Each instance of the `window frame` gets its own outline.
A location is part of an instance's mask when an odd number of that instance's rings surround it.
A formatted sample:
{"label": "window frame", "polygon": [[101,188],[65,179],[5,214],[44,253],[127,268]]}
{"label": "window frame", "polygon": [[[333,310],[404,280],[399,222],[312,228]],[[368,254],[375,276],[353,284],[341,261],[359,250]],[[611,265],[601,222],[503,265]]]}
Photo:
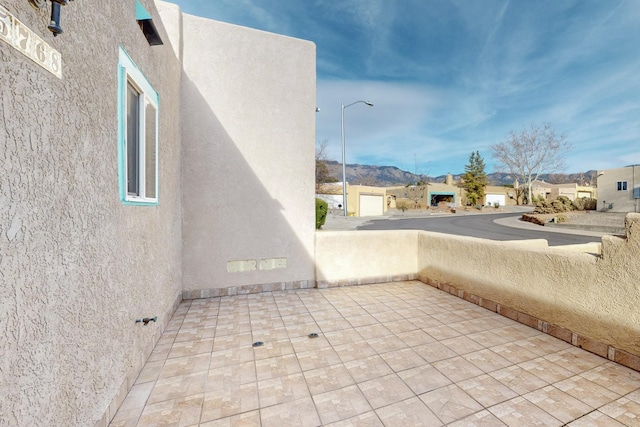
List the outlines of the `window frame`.
{"label": "window frame", "polygon": [[[119,184],[120,199],[124,205],[135,205],[154,206],[159,204],[159,95],[130,57],[124,48],[119,46],[118,76],[118,156]],[[138,93],[137,139],[136,148],[138,153],[137,170],[137,190],[134,194],[129,192],[128,178],[129,174],[128,153],[129,142],[127,116],[129,111],[128,96],[130,87]],[[155,133],[155,140],[153,146],[155,154],[152,176],[148,174],[147,156],[148,145],[147,136],[149,119],[147,109],[149,107],[153,107],[152,114],[154,114],[152,128]],[[153,190],[147,188],[147,179],[155,177]]]}
{"label": "window frame", "polygon": [[628,182],[626,181],[617,181],[617,191],[627,191],[628,189]]}

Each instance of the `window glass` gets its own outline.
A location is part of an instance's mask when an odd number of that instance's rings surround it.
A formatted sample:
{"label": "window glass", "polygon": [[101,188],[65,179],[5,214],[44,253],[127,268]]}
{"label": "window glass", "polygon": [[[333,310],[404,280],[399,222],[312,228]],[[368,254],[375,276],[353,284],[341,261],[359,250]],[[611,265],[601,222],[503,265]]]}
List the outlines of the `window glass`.
{"label": "window glass", "polygon": [[123,203],[138,205],[156,205],[158,201],[158,95],[144,75],[136,66],[121,46],[119,56],[118,79],[118,117],[119,121],[118,132],[119,143],[118,148],[120,193]]}
{"label": "window glass", "polygon": [[145,110],[146,121],[145,122],[145,180],[146,198],[156,198],[156,165],[157,161],[156,144],[157,140],[156,131],[156,109],[152,104],[147,102]]}
{"label": "window glass", "polygon": [[136,196],[140,195],[138,182],[139,170],[139,129],[139,94],[135,88],[129,83],[127,83],[126,105],[127,105],[126,125],[127,135],[126,133],[127,161],[127,194]]}

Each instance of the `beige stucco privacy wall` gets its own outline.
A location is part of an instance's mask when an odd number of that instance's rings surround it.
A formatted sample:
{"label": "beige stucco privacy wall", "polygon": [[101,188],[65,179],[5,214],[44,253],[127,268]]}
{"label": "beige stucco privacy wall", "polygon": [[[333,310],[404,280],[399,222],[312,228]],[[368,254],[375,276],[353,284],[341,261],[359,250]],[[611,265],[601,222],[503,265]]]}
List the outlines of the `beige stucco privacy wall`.
{"label": "beige stucco privacy wall", "polygon": [[[60,79],[9,44],[0,39],[0,295],[0,426],[85,426],[104,425],[130,387],[181,296],[181,237],[179,116],[180,66],[169,43],[152,1],[141,0],[152,17],[166,45],[150,47],[135,19],[135,0],[101,3],[76,1],[62,8],[62,35],[54,38],[47,28],[50,22],[50,2],[41,10],[34,9],[27,1],[0,0],[0,6],[61,55],[62,72]],[[119,45],[121,45],[159,94],[159,204],[155,206],[128,206],[120,202],[118,182],[118,127],[117,108]],[[158,316],[158,322],[146,326],[134,323],[137,318]]]}
{"label": "beige stucco privacy wall", "polygon": [[[603,236],[602,255],[576,252],[575,248],[549,247],[543,242],[502,242],[419,231],[333,232],[318,232],[316,244],[316,259],[319,282],[326,286],[353,284],[358,282],[371,283],[402,274],[429,282],[450,285],[465,293],[486,299],[601,343],[640,356],[640,344],[637,339],[640,332],[640,293],[638,289],[640,265],[640,214],[630,214],[627,218],[627,238]],[[413,270],[412,258],[417,264]],[[417,243],[417,252],[412,254]]]}
{"label": "beige stucco privacy wall", "polygon": [[313,286],[313,268],[315,218],[314,202],[315,90],[315,47],[313,43],[205,19],[184,14],[182,19],[183,73],[182,77],[183,209],[183,264],[185,297],[189,298],[253,290]]}
{"label": "beige stucco privacy wall", "polygon": [[319,287],[340,284],[356,284],[382,282],[397,280],[404,280],[417,277],[418,266],[417,262],[418,238],[416,231],[376,231],[354,232],[324,231],[316,233],[316,278]]}

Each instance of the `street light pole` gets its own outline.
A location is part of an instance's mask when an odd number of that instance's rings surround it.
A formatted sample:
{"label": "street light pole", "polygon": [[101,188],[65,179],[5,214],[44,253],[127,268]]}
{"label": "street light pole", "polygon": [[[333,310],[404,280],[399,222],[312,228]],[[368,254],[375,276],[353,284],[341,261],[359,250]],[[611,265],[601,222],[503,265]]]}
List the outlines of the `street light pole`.
{"label": "street light pole", "polygon": [[343,200],[343,205],[344,215],[346,218],[348,214],[347,205],[346,179],[346,167],[345,144],[344,117],[344,110],[348,107],[358,103],[363,103],[371,107],[374,105],[370,102],[361,100],[352,103],[345,106],[342,102],[341,105],[341,124],[342,146],[342,168]]}

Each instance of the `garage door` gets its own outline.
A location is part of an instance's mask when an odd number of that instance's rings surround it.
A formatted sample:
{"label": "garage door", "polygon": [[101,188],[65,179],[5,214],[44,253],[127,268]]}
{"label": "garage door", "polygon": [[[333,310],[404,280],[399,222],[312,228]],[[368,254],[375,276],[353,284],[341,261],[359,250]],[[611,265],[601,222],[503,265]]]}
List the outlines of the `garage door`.
{"label": "garage door", "polygon": [[360,195],[360,216],[378,216],[383,215],[383,195]]}
{"label": "garage door", "polygon": [[505,195],[487,194],[486,197],[486,204],[490,206],[494,206],[496,202],[498,202],[500,206],[505,206],[505,201],[506,197]]}

